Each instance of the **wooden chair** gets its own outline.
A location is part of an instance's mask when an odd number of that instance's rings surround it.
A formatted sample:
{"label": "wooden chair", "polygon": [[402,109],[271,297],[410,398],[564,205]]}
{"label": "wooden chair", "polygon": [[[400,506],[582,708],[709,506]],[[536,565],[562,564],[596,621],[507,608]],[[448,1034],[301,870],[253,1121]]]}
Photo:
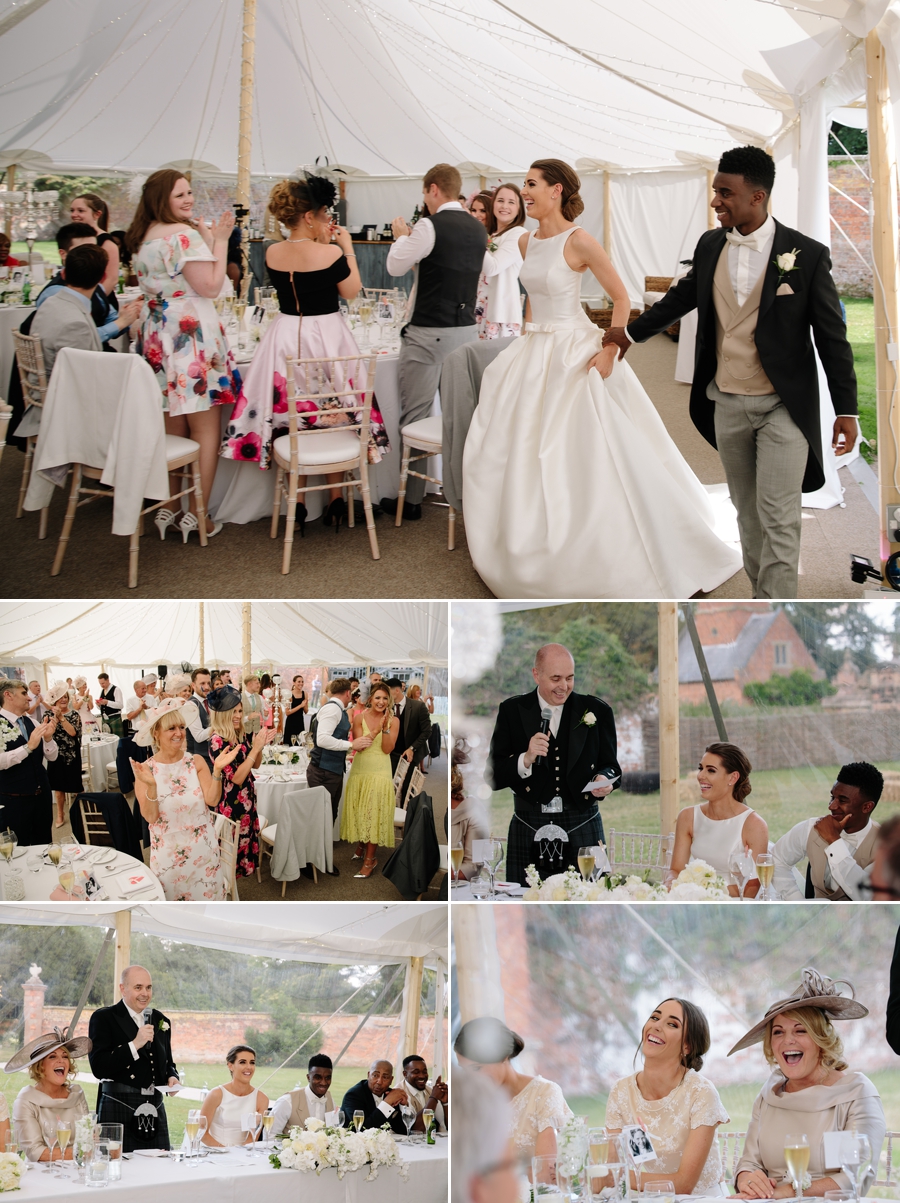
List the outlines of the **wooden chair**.
{"label": "wooden chair", "polygon": [[[348,493],[348,527],[354,528],[354,488],[360,490],[373,559],[378,560],[380,556],[372,509],[368,472],[368,449],[371,411],[377,355],[287,360],[287,389],[289,433],[273,440],[273,458],[277,468],[270,538],[277,538],[285,472],[288,474],[287,516],[281,574],[290,572],[298,495],[332,489],[329,484],[299,486],[299,477],[341,473]],[[359,425],[323,425],[307,427],[309,421],[332,422],[337,414],[359,414]],[[342,398],[362,399],[359,404],[343,406]],[[310,407],[298,413],[298,401]]]}
{"label": "wooden chair", "polygon": [[413,770],[409,788],[407,792],[407,798],[413,797],[419,794],[424,787],[425,781],[425,776],[417,766]]}
{"label": "wooden chair", "polygon": [[746,1131],[724,1131],[717,1129],[716,1138],[721,1158],[721,1162],[726,1182],[733,1182],[736,1168],[740,1160],[746,1135]]}
{"label": "wooden chair", "polygon": [[[200,546],[207,547],[206,511],[201,482],[199,461],[200,445],[192,439],[166,434],[167,471],[171,474],[185,468],[190,468],[190,475],[184,473],[182,480],[190,479],[192,483],[169,497],[146,506],[140,512],[138,523],[129,540],[129,567],[128,588],[135,588],[138,582],[139,542],[143,529],[145,515],[163,507],[170,507],[172,502],[189,495],[195,495]],[[94,501],[99,497],[113,498],[114,490],[105,486],[92,488],[84,485],[83,480],[99,482],[104,470],[76,463],[72,465],[72,477],[66,513],[51,573],[52,577],[58,575],[61,570],[77,509]]]}
{"label": "wooden chair", "polygon": [[93,786],[92,771],[89,749],[89,745],[83,744],[81,748],[82,779],[83,789],[86,792],[101,792],[94,790]]}
{"label": "wooden chair", "polygon": [[110,833],[101,809],[96,802],[83,797],[78,800],[83,826],[85,844],[114,846],[114,842]]}
{"label": "wooden chair", "polygon": [[[263,844],[262,839],[262,835],[268,825],[268,820],[262,813],[256,812],[260,827],[260,841],[259,856],[256,873],[257,877],[257,881],[261,884],[261,871],[263,855],[266,849]],[[268,851],[271,859],[271,847]],[[274,847],[274,838],[272,841],[272,847]]]}
{"label": "wooden chair", "polygon": [[651,880],[661,882],[670,863],[674,844],[674,832],[664,836],[660,834],[613,831],[609,833],[607,852],[613,874],[644,874],[649,868]]}
{"label": "wooden chair", "polygon": [[226,896],[230,895],[232,901],[240,901],[237,883],[237,857],[240,834],[240,828],[238,823],[221,814],[217,814],[214,821],[220,849],[220,861],[226,873]]}
{"label": "wooden chair", "polygon": [[3,451],[6,445],[6,437],[9,425],[12,415],[12,407],[5,401],[0,398],[0,460],[2,460]]}
{"label": "wooden chair", "polygon": [[[407,477],[412,476],[442,486],[442,480],[409,468],[410,463],[431,458],[442,454],[442,419],[440,415],[434,415],[409,424],[401,428],[402,447],[402,458],[395,526],[400,527],[407,488]],[[455,532],[456,510],[450,505],[448,519],[448,550],[455,550]],[[419,453],[413,455],[413,450]]]}
{"label": "wooden chair", "polygon": [[[49,383],[45,369],[42,345],[40,337],[13,331],[13,338],[17,363],[25,405],[42,409]],[[38,435],[25,436],[26,449],[16,513],[16,519],[23,517],[25,498],[30,478]],[[46,538],[49,513],[49,507],[40,510],[39,539]],[[3,432],[5,446],[5,436],[11,414],[11,407]]]}
{"label": "wooden chair", "polygon": [[[882,1148],[881,1157],[876,1168],[876,1181],[871,1185],[881,1187],[896,1187],[897,1181],[893,1174],[893,1144],[900,1136],[900,1132],[888,1130],[885,1134],[885,1143]],[[884,1176],[881,1176],[882,1168]]]}
{"label": "wooden chair", "polygon": [[[268,855],[270,860],[270,876],[271,874],[271,863],[277,836],[277,824],[264,825],[263,816],[259,816],[260,826],[260,858],[257,871],[257,879],[261,882],[260,872],[263,855]],[[311,864],[314,884],[318,884],[318,878],[316,866]],[[285,898],[287,881],[286,879],[282,881],[282,897]]]}
{"label": "wooden chair", "polygon": [[410,762],[401,757],[393,778],[393,782],[395,793],[395,805],[394,824],[395,844],[402,837],[406,819],[406,808],[409,795],[404,799],[402,796],[403,786],[410,769],[412,767]]}

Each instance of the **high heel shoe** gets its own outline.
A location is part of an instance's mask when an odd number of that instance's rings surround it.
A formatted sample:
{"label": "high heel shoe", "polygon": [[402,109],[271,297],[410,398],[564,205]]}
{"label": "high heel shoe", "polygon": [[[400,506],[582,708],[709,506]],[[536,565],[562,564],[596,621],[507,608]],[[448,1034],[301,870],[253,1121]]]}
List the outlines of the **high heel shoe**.
{"label": "high heel shoe", "polygon": [[155,525],[159,531],[161,540],[165,540],[166,531],[169,527],[176,526],[175,513],[169,509],[163,508],[158,511],[154,521]]}
{"label": "high heel shoe", "polygon": [[355,874],[355,878],[369,878],[378,867],[377,858],[372,858],[371,860],[367,858],[364,862],[361,872]]}
{"label": "high heel shoe", "polygon": [[[182,534],[184,544],[188,541],[188,535],[194,531],[199,531],[199,525],[197,517],[194,513],[189,512],[182,515],[181,519],[178,526]],[[211,538],[218,534],[223,528],[223,522],[215,522],[212,530],[207,530],[207,539]]]}
{"label": "high heel shoe", "polygon": [[337,498],[331,501],[323,516],[323,525],[330,526],[335,523],[337,535],[339,532],[342,520],[346,519],[347,509],[345,501],[341,498]]}
{"label": "high heel shoe", "polygon": [[359,859],[363,859],[364,848],[362,843],[358,843],[356,846],[351,858],[353,860]]}

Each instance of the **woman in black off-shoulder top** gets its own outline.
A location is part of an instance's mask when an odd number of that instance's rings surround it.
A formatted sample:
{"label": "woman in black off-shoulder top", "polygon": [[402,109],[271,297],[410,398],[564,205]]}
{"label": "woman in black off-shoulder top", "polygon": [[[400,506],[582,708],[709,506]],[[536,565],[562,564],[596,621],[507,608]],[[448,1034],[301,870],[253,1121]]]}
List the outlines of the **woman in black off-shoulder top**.
{"label": "woman in black off-shoulder top", "polygon": [[[221,452],[224,457],[257,463],[262,470],[270,467],[272,440],[288,432],[286,362],[288,357],[316,358],[359,355],[359,348],[339,308],[339,298],[353,299],[362,287],[350,236],[344,229],[333,225],[329,211],[335,196],[334,185],[320,177],[307,177],[305,181],[285,180],[274,187],[269,200],[269,211],[290,230],[288,240],[270,245],[265,258],[269,276],[277,292],[281,313],[267,328],[244,380],[244,403],[238,402],[227,428]],[[381,414],[372,401],[369,463],[377,463],[389,446]],[[341,521],[346,511],[340,488],[340,475],[325,478],[332,486],[331,501],[322,519],[326,525]],[[332,426],[359,424],[360,413],[337,411],[317,421]],[[298,521],[303,529],[306,508],[298,503]]]}

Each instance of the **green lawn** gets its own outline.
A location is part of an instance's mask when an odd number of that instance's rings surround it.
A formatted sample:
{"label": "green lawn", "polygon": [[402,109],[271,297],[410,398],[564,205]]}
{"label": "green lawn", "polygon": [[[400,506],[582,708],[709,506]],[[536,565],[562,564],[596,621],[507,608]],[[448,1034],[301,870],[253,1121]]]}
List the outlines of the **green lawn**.
{"label": "green lawn", "polygon": [[[805,766],[800,768],[753,772],[751,780],[754,789],[747,802],[768,822],[770,840],[776,840],[798,822],[813,815],[826,813],[830,790],[840,766]],[[633,795],[617,790],[611,797],[602,801],[600,807],[606,834],[612,829],[626,831],[659,832],[659,794]],[[491,806],[492,820],[492,834],[505,838],[513,811],[512,793],[508,790],[493,793]],[[899,770],[900,762],[891,762],[878,766],[883,770]]]}
{"label": "green lawn", "polygon": [[[57,246],[55,241],[36,241],[33,249],[41,254],[46,262],[58,265],[61,263]],[[28,251],[27,244],[22,241],[12,243],[11,254],[14,258],[24,259]]]}
{"label": "green lawn", "polygon": [[[850,298],[843,299],[847,313],[847,331],[853,350],[858,386],[859,419],[862,432],[867,439],[874,439],[876,435],[876,393],[874,325],[874,301],[868,298]],[[865,458],[871,461],[875,457],[864,443],[861,449]]]}
{"label": "green lawn", "polygon": [[[305,1071],[299,1068],[280,1070],[263,1086],[264,1081],[272,1071],[266,1067],[259,1067],[254,1080],[271,1101],[295,1087],[298,1081],[306,1085]],[[186,1086],[200,1088],[205,1082],[210,1089],[227,1081],[225,1066],[218,1064],[190,1064],[182,1066]],[[189,1108],[199,1106],[196,1101],[182,1100],[175,1096],[165,1103],[172,1146],[180,1145]],[[334,1101],[338,1107],[346,1090],[366,1075],[366,1068],[340,1065],[335,1072],[331,1090]],[[25,1072],[2,1076],[0,1087],[7,1100],[11,1114],[16,1095],[30,1080]],[[90,1106],[94,1106],[96,1099],[96,1086],[85,1083],[84,1088]],[[0,1060],[5,1061],[15,1050],[8,1049],[0,1051]]]}

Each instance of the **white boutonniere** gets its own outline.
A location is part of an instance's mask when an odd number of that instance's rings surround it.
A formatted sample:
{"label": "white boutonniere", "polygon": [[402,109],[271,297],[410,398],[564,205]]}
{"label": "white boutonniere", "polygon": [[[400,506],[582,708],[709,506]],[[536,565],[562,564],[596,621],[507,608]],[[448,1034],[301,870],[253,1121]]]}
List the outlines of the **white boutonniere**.
{"label": "white boutonniere", "polygon": [[783,253],[775,257],[774,262],[778,270],[778,284],[781,284],[787,274],[797,269],[796,259],[801,251],[795,248],[792,251]]}
{"label": "white boutonniere", "polygon": [[584,725],[588,727],[593,727],[597,721],[595,714],[587,710],[582,716],[579,725]]}
{"label": "white boutonniere", "polygon": [[160,1020],[158,1024],[158,1030],[161,1032],[166,1032],[170,1030],[170,1024],[164,1020]]}

